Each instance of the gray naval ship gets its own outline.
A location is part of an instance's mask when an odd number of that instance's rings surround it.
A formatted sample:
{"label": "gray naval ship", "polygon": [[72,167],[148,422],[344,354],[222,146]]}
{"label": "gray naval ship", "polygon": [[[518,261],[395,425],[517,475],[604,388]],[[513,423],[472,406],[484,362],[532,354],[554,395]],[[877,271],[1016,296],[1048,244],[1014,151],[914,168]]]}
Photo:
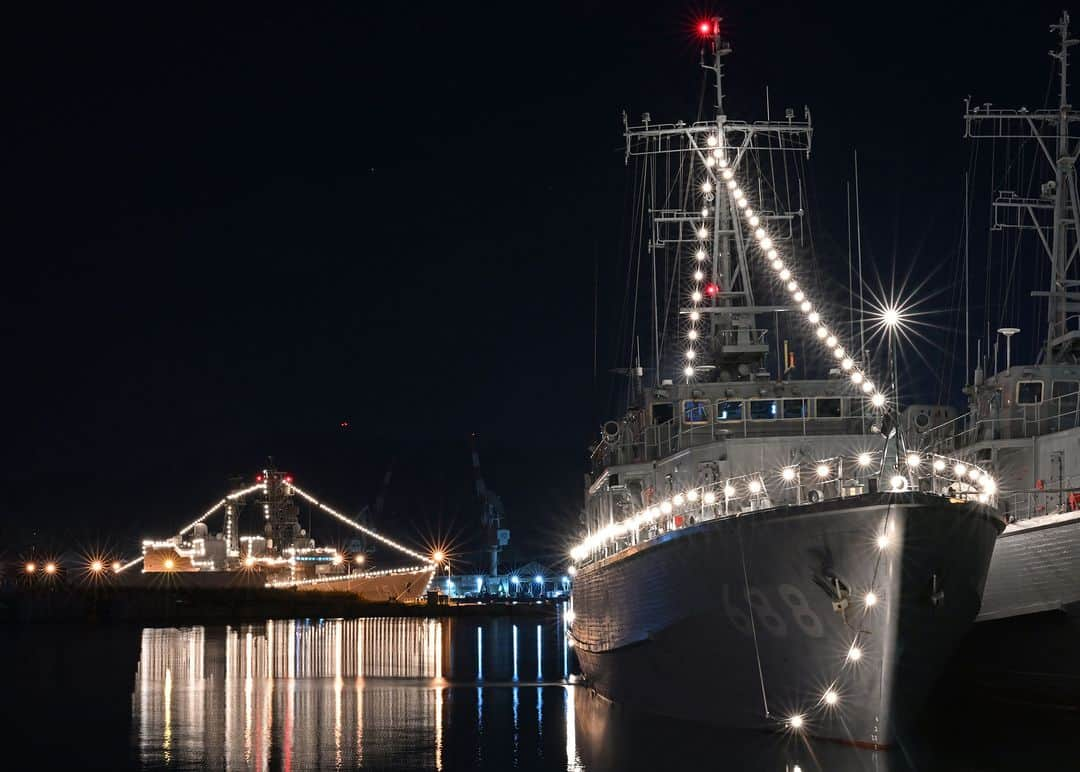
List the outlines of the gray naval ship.
{"label": "gray naval ship", "polygon": [[[1080,642],[1080,263],[1077,259],[1080,208],[1075,171],[1080,114],[1070,108],[1068,97],[1068,51],[1077,41],[1070,38],[1068,12],[1050,28],[1057,40],[1049,55],[1054,58],[1058,104],[1038,111],[967,105],[964,134],[969,139],[1033,144],[1037,148],[1030,163],[1018,163],[1004,182],[1010,189],[994,194],[990,236],[1000,242],[1011,237],[1018,251],[1013,255],[1037,276],[1045,276],[1049,285],[1030,294],[1038,304],[1045,300],[1045,326],[1033,340],[1036,355],[1024,362],[1018,327],[1002,327],[978,359],[968,388],[969,413],[931,427],[926,434],[929,446],[991,471],[999,484],[999,508],[1009,522],[995,546],[978,621],[999,623],[977,626],[965,665],[988,673],[1003,686],[1041,695],[1062,692],[1074,702],[1080,698],[1080,665],[1074,653]],[[1011,291],[1010,282],[998,288],[1003,294]],[[1024,656],[1038,651],[1037,664]]]}
{"label": "gray naval ship", "polygon": [[[882,365],[866,352],[863,324],[841,322],[843,304],[823,303],[804,226],[804,162],[813,138],[809,111],[777,121],[737,121],[725,114],[721,65],[731,49],[716,18],[701,24],[702,66],[715,80],[715,114],[695,123],[626,123],[626,159],[637,168],[638,212],[650,215],[642,238],[652,263],[653,378],[638,362],[631,368],[626,413],[604,424],[590,455],[581,538],[570,551],[576,574],[568,625],[584,676],[606,698],[655,713],[740,727],[772,728],[876,747],[888,746],[912,716],[978,612],[994,543],[1005,524],[998,512],[996,482],[982,466],[941,453],[919,452],[911,442],[912,428],[943,420],[944,408],[911,406],[900,414],[895,403],[895,377],[877,381],[875,371],[895,373],[895,357]],[[785,351],[770,362],[770,331]],[[801,372],[794,353],[807,351]]]}

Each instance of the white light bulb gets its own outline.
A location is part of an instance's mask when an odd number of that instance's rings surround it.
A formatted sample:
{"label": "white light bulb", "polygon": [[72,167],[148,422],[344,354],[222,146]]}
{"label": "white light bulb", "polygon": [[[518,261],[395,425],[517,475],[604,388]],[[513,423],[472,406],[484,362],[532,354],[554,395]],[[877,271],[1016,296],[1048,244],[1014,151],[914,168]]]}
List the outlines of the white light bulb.
{"label": "white light bulb", "polygon": [[743,192],[740,188],[736,187],[732,191],[734,198],[738,199],[739,198],[743,198],[744,196]]}
{"label": "white light bulb", "polygon": [[747,200],[744,198],[736,200],[736,204],[738,208],[743,209],[747,207]]}
{"label": "white light bulb", "polygon": [[718,163],[718,165],[722,168],[726,168],[728,165],[728,161],[724,158],[719,158]]}
{"label": "white light bulb", "polygon": [[757,227],[760,221],[760,219],[755,215],[750,217],[748,221],[751,227]]}
{"label": "white light bulb", "polygon": [[703,219],[708,217],[708,211],[709,211],[707,207],[703,207],[701,211],[701,215]]}
{"label": "white light bulb", "polygon": [[795,479],[796,473],[794,468],[790,467],[783,468],[781,473],[782,477],[785,481],[791,481]]}
{"label": "white light bulb", "polygon": [[816,468],[816,472],[819,478],[827,478],[830,473],[830,467],[826,464],[819,464]]}
{"label": "white light bulb", "polygon": [[716,497],[714,492],[709,491],[704,494],[703,500],[706,505],[711,505],[715,503]]}
{"label": "white light bulb", "polygon": [[691,321],[699,321],[701,316],[700,312],[696,311],[692,311],[690,314]]}
{"label": "white light bulb", "polygon": [[906,488],[907,482],[906,478],[901,475],[895,475],[890,480],[890,486],[893,491],[902,491]]}
{"label": "white light bulb", "polygon": [[706,140],[708,147],[716,147],[718,143],[717,135],[709,135]]}
{"label": "white light bulb", "polygon": [[997,485],[994,479],[987,475],[985,475],[979,480],[985,494],[990,495],[994,495],[997,490]]}
{"label": "white light bulb", "polygon": [[802,728],[804,724],[804,718],[800,715],[795,715],[790,717],[788,721],[789,726],[793,729],[798,730]]}
{"label": "white light bulb", "polygon": [[852,383],[856,384],[856,385],[861,383],[863,379],[863,375],[859,371],[855,371],[850,376]]}
{"label": "white light bulb", "polygon": [[759,227],[754,231],[755,237],[759,240],[765,238],[766,233],[763,228]]}
{"label": "white light bulb", "polygon": [[774,260],[778,258],[778,253],[776,249],[770,249],[766,251],[766,255],[770,260]]}
{"label": "white light bulb", "polygon": [[881,550],[885,550],[889,545],[890,540],[888,534],[879,534],[876,540],[877,547]]}
{"label": "white light bulb", "polygon": [[704,239],[708,237],[708,229],[704,226],[699,229],[698,234],[699,238]]}
{"label": "white light bulb", "polygon": [[779,273],[780,280],[787,281],[791,278],[791,273],[789,269],[785,268]]}
{"label": "white light bulb", "polygon": [[933,462],[933,469],[938,472],[944,471],[946,465],[945,461],[939,458],[935,458]]}
{"label": "white light bulb", "polygon": [[838,346],[833,349],[834,358],[839,360],[844,358],[845,354],[843,347]]}
{"label": "white light bulb", "polygon": [[691,296],[694,303],[700,303],[703,297],[700,291],[695,290]]}
{"label": "white light bulb", "polygon": [[956,463],[953,470],[957,477],[961,477],[967,472],[967,467],[962,463]]}
{"label": "white light bulb", "polygon": [[685,353],[686,359],[691,360],[695,358],[696,354],[693,349],[688,349]]}
{"label": "white light bulb", "polygon": [[786,287],[788,291],[793,293],[798,290],[798,283],[792,280],[787,283]]}
{"label": "white light bulb", "polygon": [[698,337],[698,333],[696,329],[692,329],[688,331],[687,336],[689,340],[696,340]]}
{"label": "white light bulb", "polygon": [[685,367],[683,372],[686,377],[692,377],[694,374],[694,367],[690,366]]}
{"label": "white light bulb", "polygon": [[704,275],[702,271],[698,270],[694,272],[694,279],[697,281],[701,281],[704,279]]}
{"label": "white light bulb", "polygon": [[688,501],[693,502],[697,502],[699,495],[696,489],[687,492],[687,497]]}
{"label": "white light bulb", "polygon": [[733,191],[737,187],[737,183],[732,179],[728,178],[728,180],[726,184],[729,191]]}
{"label": "white light bulb", "polygon": [[826,344],[830,349],[836,347],[838,342],[834,335],[829,335],[826,339]]}
{"label": "white light bulb", "polygon": [[847,659],[852,662],[856,662],[861,659],[862,653],[860,648],[853,644],[848,652]]}
{"label": "white light bulb", "polygon": [[756,215],[752,208],[747,208],[744,212],[744,217],[745,215],[748,219]]}
{"label": "white light bulb", "polygon": [[804,300],[800,306],[801,311],[805,313],[811,311],[811,305],[809,301]]}
{"label": "white light bulb", "polygon": [[716,163],[716,159],[711,156],[707,156],[705,159],[705,164],[707,168],[712,168]]}
{"label": "white light bulb", "polygon": [[663,514],[671,514],[673,507],[672,503],[669,501],[665,501],[660,504],[660,509]]}
{"label": "white light bulb", "polygon": [[798,290],[793,293],[793,300],[798,303],[804,302],[805,297],[804,293],[800,290]]}
{"label": "white light bulb", "polygon": [[848,371],[852,369],[854,365],[852,358],[846,357],[841,362],[841,368],[846,371]]}
{"label": "white light bulb", "polygon": [[735,488],[728,483],[724,488],[724,493],[725,497],[730,498],[734,496],[736,492]]}
{"label": "white light bulb", "polygon": [[761,492],[762,486],[760,481],[756,480],[751,480],[748,484],[748,489],[751,494],[757,494]]}
{"label": "white light bulb", "polygon": [[767,237],[761,239],[759,247],[764,250],[767,250],[771,248],[773,243],[771,239]]}
{"label": "white light bulb", "polygon": [[782,261],[778,259],[774,259],[770,266],[777,271],[784,271],[784,265]]}
{"label": "white light bulb", "polygon": [[870,465],[872,461],[872,456],[868,453],[864,452],[859,454],[857,458],[857,462],[860,467],[866,467]]}
{"label": "white light bulb", "polygon": [[864,599],[864,603],[867,607],[871,607],[876,605],[878,599],[875,593],[871,591],[866,594]]}
{"label": "white light bulb", "polygon": [[733,177],[733,171],[730,169],[726,169],[722,172],[722,176],[724,180],[731,181]]}
{"label": "white light bulb", "polygon": [[706,252],[702,249],[698,249],[695,255],[696,259],[700,261],[705,260],[706,256]]}
{"label": "white light bulb", "polygon": [[817,311],[813,311],[808,314],[808,321],[812,324],[817,324],[820,320],[820,315]]}
{"label": "white light bulb", "polygon": [[702,185],[702,191],[705,193],[711,193],[713,188],[710,181],[706,180]]}
{"label": "white light bulb", "polygon": [[863,392],[868,394],[874,391],[874,387],[871,381],[864,381],[862,384],[862,388]]}
{"label": "white light bulb", "polygon": [[684,503],[684,496],[681,494],[676,494],[673,498],[672,502],[676,506],[682,506]]}
{"label": "white light bulb", "polygon": [[722,148],[717,147],[719,148],[714,149],[713,152],[713,156],[718,160],[722,157],[723,153],[723,152]]}
{"label": "white light bulb", "polygon": [[981,475],[980,471],[976,468],[972,468],[968,473],[969,478],[973,481],[978,481]]}
{"label": "white light bulb", "polygon": [[[874,408],[881,408],[885,405],[886,399],[882,393],[879,392],[872,395],[871,402]],[[864,389],[865,391],[866,384],[864,384]]]}
{"label": "white light bulb", "polygon": [[829,335],[827,328],[821,326],[816,329],[815,333],[818,338],[823,340]]}

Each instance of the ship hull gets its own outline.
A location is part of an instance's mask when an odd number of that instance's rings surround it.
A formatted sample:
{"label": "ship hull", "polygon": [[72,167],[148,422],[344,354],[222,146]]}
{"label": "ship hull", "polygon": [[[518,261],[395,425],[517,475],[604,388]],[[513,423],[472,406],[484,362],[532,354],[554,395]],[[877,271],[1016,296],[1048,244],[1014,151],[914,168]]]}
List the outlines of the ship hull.
{"label": "ship hull", "polygon": [[[791,716],[805,717],[802,732],[874,747],[888,746],[918,707],[977,614],[994,541],[1003,524],[989,508],[911,493],[865,495],[798,507],[783,507],[709,521],[672,531],[581,568],[574,584],[572,633],[581,667],[593,688],[610,699],[653,713],[746,728],[784,728]],[[875,540],[887,523],[890,544],[881,550]],[[862,653],[857,663],[846,658],[854,641]],[[839,699],[827,706],[822,697],[831,686]],[[872,590],[878,602],[867,608],[866,593]],[[847,599],[847,607],[838,612],[833,603]]]}

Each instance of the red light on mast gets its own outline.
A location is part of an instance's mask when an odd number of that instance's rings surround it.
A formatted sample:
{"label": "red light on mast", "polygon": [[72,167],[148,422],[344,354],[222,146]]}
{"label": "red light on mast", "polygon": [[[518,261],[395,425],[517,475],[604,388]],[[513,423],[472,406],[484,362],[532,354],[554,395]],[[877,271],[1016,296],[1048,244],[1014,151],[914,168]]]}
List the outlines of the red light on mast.
{"label": "red light on mast", "polygon": [[263,475],[259,474],[260,475],[256,475],[255,479],[256,483],[261,483],[263,480]]}
{"label": "red light on mast", "polygon": [[719,291],[719,288],[717,284],[711,282],[706,285],[705,290],[705,294],[710,297],[716,296]]}
{"label": "red light on mast", "polygon": [[701,21],[698,26],[699,31],[702,36],[706,36],[710,34],[712,30],[712,24],[707,21]]}

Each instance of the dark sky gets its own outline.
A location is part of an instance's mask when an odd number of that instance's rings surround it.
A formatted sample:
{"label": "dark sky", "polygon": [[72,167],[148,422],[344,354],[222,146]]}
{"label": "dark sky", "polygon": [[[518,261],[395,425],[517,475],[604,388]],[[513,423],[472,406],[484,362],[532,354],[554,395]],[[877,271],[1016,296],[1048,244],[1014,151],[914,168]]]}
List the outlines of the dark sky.
{"label": "dark sky", "polygon": [[[826,267],[844,266],[844,192],[854,147],[860,151],[865,259],[885,277],[897,266],[951,289],[962,200],[960,180],[971,154],[961,137],[962,96],[1041,107],[1049,72],[1050,25],[1061,9],[1050,3],[829,4],[755,1],[714,6],[668,3],[407,3],[58,5],[6,20],[3,137],[7,202],[0,309],[5,415],[0,551],[27,539],[111,543],[131,553],[142,533],[166,534],[218,497],[230,474],[252,474],[268,456],[347,512],[372,499],[390,458],[397,459],[383,527],[408,540],[439,532],[473,533],[467,434],[478,431],[487,480],[505,499],[516,542],[539,554],[560,553],[580,503],[584,445],[612,403],[609,378],[593,383],[593,271],[599,260],[600,369],[625,365],[625,352],[612,350],[625,264],[629,177],[623,163],[620,113],[650,111],[656,120],[694,119],[701,79],[692,25],[705,9],[723,14],[735,51],[727,69],[731,115],[763,118],[763,87],[770,85],[773,107],[811,105],[815,124],[812,200]],[[911,378],[936,393],[936,380]]]}

